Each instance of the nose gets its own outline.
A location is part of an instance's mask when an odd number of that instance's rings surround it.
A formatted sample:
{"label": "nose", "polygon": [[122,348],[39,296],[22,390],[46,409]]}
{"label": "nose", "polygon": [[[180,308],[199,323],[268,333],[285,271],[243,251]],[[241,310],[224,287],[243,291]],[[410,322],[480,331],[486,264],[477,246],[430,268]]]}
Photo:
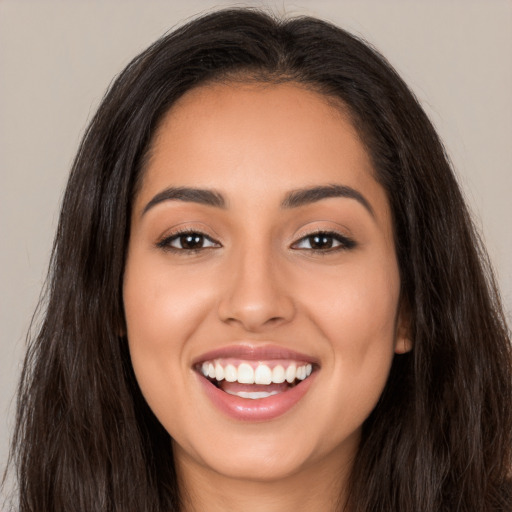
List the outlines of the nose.
{"label": "nose", "polygon": [[218,309],[219,318],[226,323],[239,325],[248,332],[262,332],[288,322],[292,320],[295,314],[295,307],[291,295],[291,289],[286,283],[286,278],[277,262],[277,258],[272,256],[271,251],[261,252],[252,247],[240,252],[229,263]]}

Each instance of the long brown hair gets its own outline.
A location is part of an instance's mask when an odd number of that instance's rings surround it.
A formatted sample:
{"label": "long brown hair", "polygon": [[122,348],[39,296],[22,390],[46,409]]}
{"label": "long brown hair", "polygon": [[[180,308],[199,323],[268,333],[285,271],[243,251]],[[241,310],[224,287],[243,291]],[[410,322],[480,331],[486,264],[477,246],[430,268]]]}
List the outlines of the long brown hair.
{"label": "long brown hair", "polygon": [[510,480],[512,421],[512,379],[510,338],[492,274],[439,138],[416,99],[386,60],[362,41],[329,23],[305,17],[281,21],[253,9],[220,11],[204,16],[165,36],[132,61],[112,85],[84,136],[69,178],[54,247],[42,322],[28,349],[18,394],[17,422],[12,445],[12,461],[17,471],[19,511],[23,512],[104,511],[179,511],[180,503],[170,439],[145,402],[135,380],[123,331],[122,283],[132,201],[156,126],[170,107],[183,93],[204,82],[240,78],[273,82],[288,80],[303,83],[345,104],[374,163],[375,176],[387,192],[392,209],[402,288],[402,304],[409,312],[414,349],[408,354],[395,356],[389,380],[377,406],[363,426],[363,437],[351,479],[349,507],[352,512],[511,511],[512,505]]}

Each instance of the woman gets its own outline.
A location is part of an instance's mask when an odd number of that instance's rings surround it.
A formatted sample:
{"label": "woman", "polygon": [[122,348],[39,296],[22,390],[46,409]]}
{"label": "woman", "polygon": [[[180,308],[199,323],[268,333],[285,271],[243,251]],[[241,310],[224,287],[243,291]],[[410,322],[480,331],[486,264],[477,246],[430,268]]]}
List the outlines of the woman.
{"label": "woman", "polygon": [[382,57],[345,31],[309,17],[280,22],[256,11],[230,10],[207,15],[161,39],[133,61],[112,86],[85,135],[68,184],[54,250],[46,318],[27,355],[20,389],[14,457],[18,470],[20,511],[96,510],[319,510],[374,511],[510,510],[511,382],[510,341],[495,285],[439,139],[410,91]]}

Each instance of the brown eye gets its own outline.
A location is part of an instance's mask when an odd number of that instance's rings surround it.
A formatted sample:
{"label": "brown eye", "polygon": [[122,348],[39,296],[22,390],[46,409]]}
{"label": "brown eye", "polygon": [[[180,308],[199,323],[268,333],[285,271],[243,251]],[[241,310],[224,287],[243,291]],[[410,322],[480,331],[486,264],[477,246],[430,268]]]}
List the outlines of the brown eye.
{"label": "brown eye", "polygon": [[321,249],[329,249],[333,247],[334,240],[332,236],[324,234],[319,234],[308,237],[311,248],[316,250]]}
{"label": "brown eye", "polygon": [[[204,236],[200,234],[195,233],[191,234],[184,234],[179,236],[176,240],[178,243],[180,248],[185,249],[195,249],[202,248],[204,243]],[[170,244],[173,245],[175,244]]]}
{"label": "brown eye", "polygon": [[319,232],[303,237],[294,244],[292,246],[293,249],[307,250],[319,252],[326,252],[353,248],[357,244],[352,240],[338,233],[324,232]]}
{"label": "brown eye", "polygon": [[216,247],[220,247],[220,244],[209,237],[199,232],[194,232],[184,232],[172,235],[164,239],[157,244],[159,248],[175,251],[198,251],[209,248]]}

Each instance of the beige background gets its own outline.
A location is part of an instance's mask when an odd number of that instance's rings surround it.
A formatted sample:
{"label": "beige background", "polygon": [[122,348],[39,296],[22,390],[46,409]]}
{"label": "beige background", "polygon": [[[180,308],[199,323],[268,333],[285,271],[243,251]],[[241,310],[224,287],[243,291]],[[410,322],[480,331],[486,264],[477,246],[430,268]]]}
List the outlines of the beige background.
{"label": "beige background", "polygon": [[[0,0],[0,179],[1,258],[0,273],[0,469],[6,460],[9,428],[12,424],[14,404],[12,399],[24,349],[24,339],[44,278],[63,189],[68,171],[82,133],[111,79],[138,53],[165,31],[191,16],[216,6],[246,5],[250,2],[180,1],[104,1],[71,0],[56,2],[41,0]],[[495,265],[509,320],[512,316],[512,101],[512,2],[508,0],[462,0],[424,1],[420,0],[292,1],[281,0],[251,4],[271,6],[274,12],[292,14],[307,13],[326,18],[366,38],[382,51],[414,90],[441,134]]]}

